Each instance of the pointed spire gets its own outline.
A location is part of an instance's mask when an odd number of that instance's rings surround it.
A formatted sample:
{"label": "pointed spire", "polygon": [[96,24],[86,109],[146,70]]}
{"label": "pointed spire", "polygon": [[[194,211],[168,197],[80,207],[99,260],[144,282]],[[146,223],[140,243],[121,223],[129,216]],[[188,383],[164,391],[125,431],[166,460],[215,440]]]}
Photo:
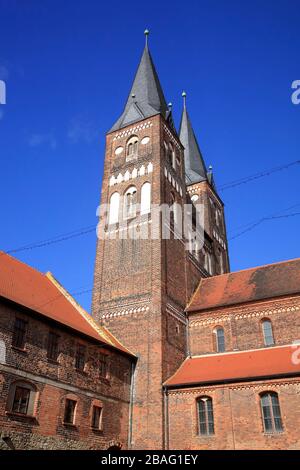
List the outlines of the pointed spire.
{"label": "pointed spire", "polygon": [[144,35],[145,33],[146,42],[139,66],[123,112],[122,114],[110,131],[114,131],[133,123],[146,118],[160,113],[167,119],[170,113],[158,77],[149,49],[148,44],[148,39],[149,31],[145,30]]}
{"label": "pointed spire", "polygon": [[207,180],[207,169],[198,144],[186,107],[186,92],[184,91],[182,92],[183,102],[183,109],[180,127],[179,135],[181,142],[185,149],[184,152],[185,161],[186,181],[187,185],[197,183],[202,181]]}

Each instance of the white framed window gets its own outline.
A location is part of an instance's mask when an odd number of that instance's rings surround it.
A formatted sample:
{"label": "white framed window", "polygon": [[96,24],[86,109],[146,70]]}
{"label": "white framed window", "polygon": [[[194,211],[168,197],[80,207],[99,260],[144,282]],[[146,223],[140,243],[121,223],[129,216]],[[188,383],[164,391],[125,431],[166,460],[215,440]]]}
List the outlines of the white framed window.
{"label": "white framed window", "polygon": [[112,194],[110,198],[109,209],[109,224],[114,224],[118,223],[119,219],[119,218],[120,196],[118,192],[116,192]]}
{"label": "white framed window", "polygon": [[141,214],[146,214],[150,213],[151,209],[151,185],[149,182],[145,182],[142,187],[141,190]]}
{"label": "white framed window", "polygon": [[137,204],[137,190],[135,186],[132,186],[126,190],[124,197],[124,218],[132,218],[136,216]]}
{"label": "white framed window", "polygon": [[137,136],[133,136],[128,140],[126,148],[126,160],[129,161],[133,159],[137,158],[138,154],[138,138]]}

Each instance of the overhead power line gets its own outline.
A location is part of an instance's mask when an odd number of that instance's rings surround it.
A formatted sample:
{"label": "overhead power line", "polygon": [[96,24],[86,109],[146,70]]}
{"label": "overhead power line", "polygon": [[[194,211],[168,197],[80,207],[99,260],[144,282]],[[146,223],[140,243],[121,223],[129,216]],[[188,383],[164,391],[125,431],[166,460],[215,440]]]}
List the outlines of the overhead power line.
{"label": "overhead power line", "polygon": [[279,172],[288,169],[293,166],[300,164],[300,160],[296,160],[287,164],[272,168],[243,178],[226,183],[223,185],[219,187],[219,191],[223,191],[228,189],[233,188],[246,183],[268,176],[276,172]]}
{"label": "overhead power line", "polygon": [[300,212],[296,212],[298,213],[294,213],[285,215],[273,216],[269,217],[265,217],[254,223],[252,225],[229,239],[229,240],[233,240],[241,236],[250,231],[251,231],[259,225],[267,221],[278,219],[288,218],[298,216],[300,215]]}
{"label": "overhead power line", "polygon": [[75,231],[56,236],[49,239],[44,240],[30,244],[21,246],[16,248],[5,251],[6,254],[11,254],[29,250],[32,250],[36,248],[40,248],[54,244],[69,240],[86,234],[94,232],[96,229],[96,225],[92,225],[94,226],[84,227],[79,229]]}
{"label": "overhead power line", "polygon": [[231,230],[230,233],[234,232],[233,233],[235,234],[240,232],[241,230],[251,226],[255,224],[261,220],[262,219],[272,217],[279,215],[283,215],[284,213],[296,208],[300,206],[300,203],[298,203],[283,209],[282,209],[279,211],[273,212],[270,214],[268,214],[260,218],[243,225],[236,227],[236,229]]}

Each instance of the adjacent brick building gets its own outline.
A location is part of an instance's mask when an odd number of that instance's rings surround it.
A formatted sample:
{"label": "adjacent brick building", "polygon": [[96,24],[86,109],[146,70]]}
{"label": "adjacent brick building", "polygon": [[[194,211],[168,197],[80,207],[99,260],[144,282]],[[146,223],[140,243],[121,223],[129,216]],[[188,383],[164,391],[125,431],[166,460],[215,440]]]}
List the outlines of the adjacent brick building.
{"label": "adjacent brick building", "polygon": [[127,448],[129,429],[131,375],[134,358],[132,354],[107,331],[98,325],[93,320],[58,283],[49,272],[45,275],[0,251],[0,431],[1,435],[0,449],[106,449],[112,446]]}
{"label": "adjacent brick building", "polygon": [[[0,255],[0,358],[0,425],[3,447],[37,448],[208,449],[300,449],[297,435],[300,419],[300,354],[294,341],[300,339],[300,259],[230,274],[224,207],[216,188],[211,168],[207,169],[187,111],[185,94],[179,133],[174,126],[171,106],[167,105],[147,43],[123,112],[106,136],[106,148],[95,264],[92,317],[86,313],[50,274],[44,275],[4,254]],[[181,217],[185,210],[190,216],[188,225]]]}
{"label": "adjacent brick building", "polygon": [[[189,356],[174,375],[165,382],[165,391],[168,414],[168,442],[170,448],[205,449],[300,449],[300,442],[298,432],[300,413],[300,345],[293,344],[300,336],[300,259],[223,275],[202,280],[187,309],[189,317]],[[179,432],[185,428],[184,436]]]}

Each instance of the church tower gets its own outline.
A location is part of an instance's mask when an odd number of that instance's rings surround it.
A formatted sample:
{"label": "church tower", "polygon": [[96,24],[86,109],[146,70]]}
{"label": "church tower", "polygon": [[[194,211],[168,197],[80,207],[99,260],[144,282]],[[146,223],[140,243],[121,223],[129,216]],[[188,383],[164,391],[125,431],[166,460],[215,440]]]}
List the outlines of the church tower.
{"label": "church tower", "polygon": [[229,261],[226,230],[224,210],[224,205],[217,192],[214,181],[211,166],[207,172],[206,166],[195,135],[186,106],[186,93],[183,91],[183,109],[179,134],[181,143],[184,147],[185,167],[185,176],[188,198],[195,204],[201,204],[204,209],[204,229],[206,237],[211,242],[205,244],[202,251],[202,262],[206,270],[211,275],[217,275],[229,272]]}
{"label": "church tower", "polygon": [[[185,308],[200,279],[209,275],[201,260],[192,250],[188,250],[185,236],[177,236],[174,222],[175,216],[175,207],[183,208],[196,188],[201,195],[203,181],[208,187],[202,191],[213,196],[214,200],[219,201],[209,180],[197,181],[191,188],[191,193],[187,192],[185,170],[188,154],[184,155],[184,147],[174,127],[171,109],[167,104],[148,46],[148,31],[146,31],[146,44],[123,112],[106,136],[105,164],[102,188],[95,267],[93,297],[93,316],[113,333],[137,356],[133,385],[133,404],[129,447],[135,449],[163,449],[165,441],[163,382],[175,372],[187,355],[187,319]],[[170,237],[163,236],[162,224],[154,230],[153,207],[163,206],[173,209],[169,223]],[[210,235],[205,234],[206,244],[211,245],[212,241]],[[181,129],[184,137],[185,130],[184,113]],[[108,211],[101,210],[107,203]]]}

